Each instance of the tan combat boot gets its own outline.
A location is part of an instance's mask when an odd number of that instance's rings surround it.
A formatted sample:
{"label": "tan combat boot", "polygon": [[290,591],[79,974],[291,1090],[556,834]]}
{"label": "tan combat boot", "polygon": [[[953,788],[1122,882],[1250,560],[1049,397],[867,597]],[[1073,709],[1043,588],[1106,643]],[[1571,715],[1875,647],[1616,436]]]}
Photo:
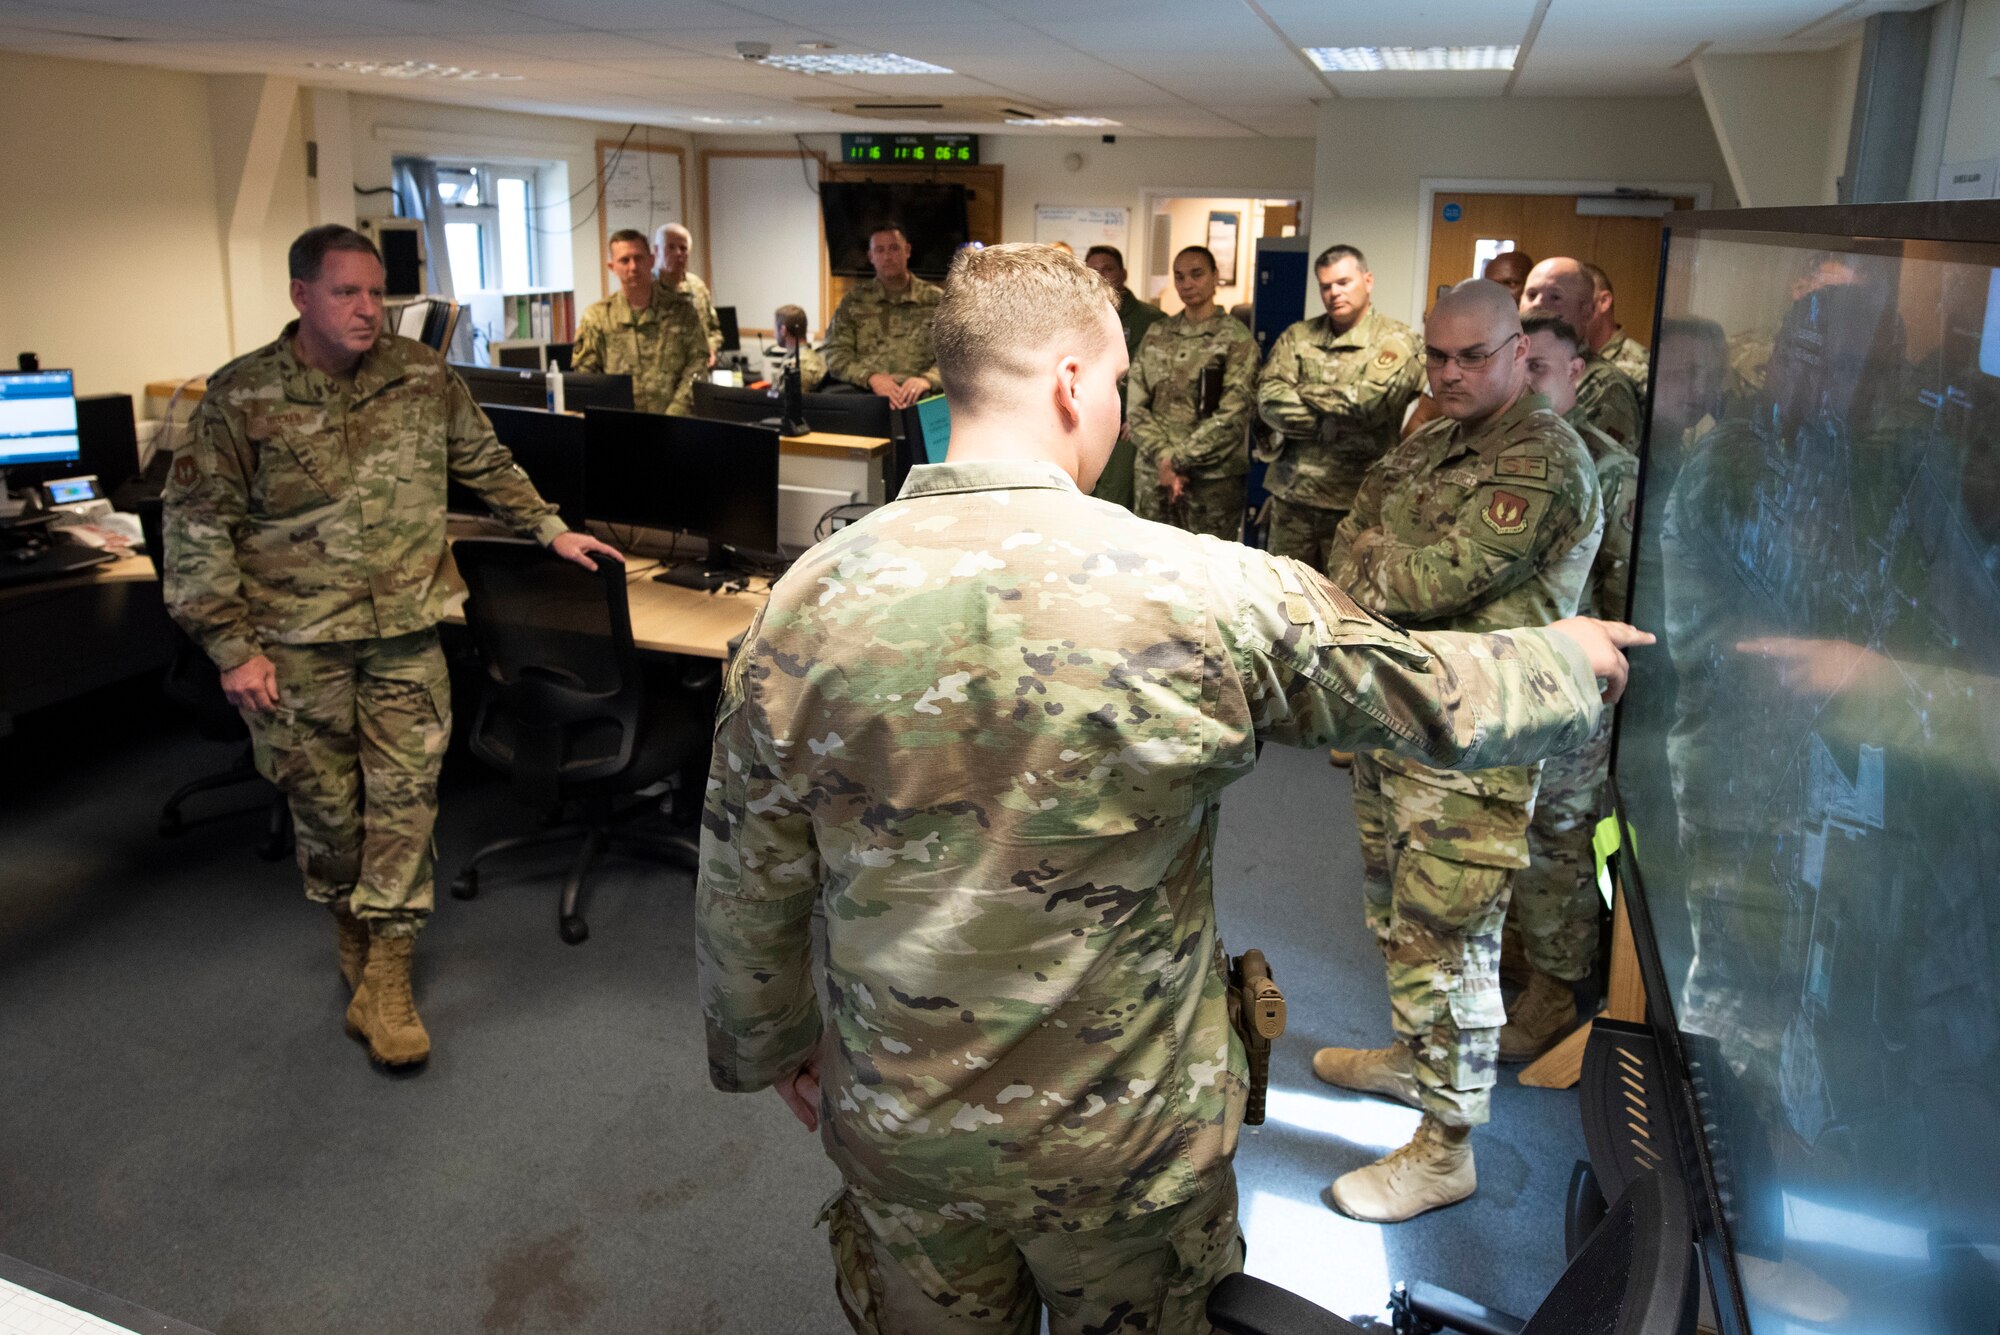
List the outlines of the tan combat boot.
{"label": "tan combat boot", "polygon": [[351,1036],[366,1039],[372,1060],[393,1067],[422,1063],[430,1054],[430,1040],[414,1006],[410,975],[413,936],[373,936],[362,981],[346,1012],[346,1029]]}
{"label": "tan combat boot", "polygon": [[1499,1035],[1499,1058],[1502,1063],[1514,1064],[1528,1062],[1540,1057],[1577,1026],[1578,1015],[1571,984],[1535,969],[1525,990],[1508,1008],[1508,1020]]}
{"label": "tan combat boot", "polygon": [[1351,767],[1355,753],[1335,748],[1329,748],[1329,763],[1336,768],[1346,769]]}
{"label": "tan combat boot", "polygon": [[339,970],[351,993],[360,987],[369,951],[370,934],[366,923],[354,916],[348,903],[340,900],[331,906],[336,925]]}
{"label": "tan combat boot", "polygon": [[1400,1042],[1383,1049],[1369,1050],[1330,1047],[1317,1050],[1312,1061],[1313,1074],[1323,1082],[1342,1088],[1391,1098],[1413,1107],[1420,1107],[1420,1092],[1413,1058],[1408,1047]]}
{"label": "tan combat boot", "polygon": [[1354,1218],[1373,1223],[1394,1223],[1466,1199],[1475,1192],[1477,1181],[1468,1128],[1449,1128],[1427,1114],[1410,1142],[1377,1162],[1344,1175],[1331,1184],[1330,1193],[1334,1206]]}

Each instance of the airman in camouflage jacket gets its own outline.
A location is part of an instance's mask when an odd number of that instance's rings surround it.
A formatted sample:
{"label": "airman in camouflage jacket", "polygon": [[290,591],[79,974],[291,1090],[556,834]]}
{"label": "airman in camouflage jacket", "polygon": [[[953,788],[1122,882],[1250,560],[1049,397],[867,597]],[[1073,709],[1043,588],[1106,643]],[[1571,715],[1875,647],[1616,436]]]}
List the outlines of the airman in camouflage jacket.
{"label": "airman in camouflage jacket", "polygon": [[274,342],[226,365],[212,377],[170,476],[165,495],[165,594],[169,610],[224,671],[246,662],[271,642],[297,644],[393,637],[430,628],[442,619],[448,597],[444,498],[448,476],[469,486],[516,527],[547,545],[567,528],[496,439],[486,418],[439,354],[412,340],[384,333],[348,382],[308,368],[292,353],[296,321]]}
{"label": "airman in camouflage jacket", "polygon": [[843,297],[828,328],[823,350],[828,375],[868,390],[871,376],[884,373],[902,377],[921,376],[935,389],[943,387],[932,344],[932,323],[943,289],[913,274],[905,291],[893,295],[875,278],[856,282]]}
{"label": "airman in camouflage jacket", "polygon": [[668,290],[655,283],[646,307],[634,310],[621,290],[589,307],[579,324],[573,347],[572,364],[577,371],[632,375],[635,408],[645,412],[687,416],[692,410],[692,382],[706,367],[710,349],[700,311],[687,293]]}
{"label": "airman in camouflage jacket", "polygon": [[1649,351],[1620,328],[1605,345],[1597,350],[1597,355],[1608,361],[1632,383],[1636,394],[1643,397],[1648,386],[1649,368]]}
{"label": "airman in camouflage jacket", "polygon": [[[1514,765],[1580,743],[1600,713],[1587,665],[1566,638],[1528,629],[1483,636],[1401,633],[1296,562],[1141,521],[1117,506],[1080,496],[1069,477],[1047,462],[989,461],[918,466],[899,499],[809,551],[778,584],[725,679],[705,808],[697,907],[697,951],[712,1083],[726,1091],[759,1090],[818,1059],[823,1142],[846,1180],[872,1199],[1027,1229],[1093,1228],[1186,1201],[1227,1175],[1244,1104],[1246,1059],[1229,1026],[1210,875],[1220,791],[1251,769],[1260,739],[1303,746],[1389,747],[1437,766]],[[823,980],[812,967],[814,908],[824,908]]]}
{"label": "airman in camouflage jacket", "polygon": [[1585,355],[1586,369],[1576,388],[1576,412],[1628,450],[1638,449],[1642,436],[1642,419],[1637,390],[1631,380],[1608,360],[1594,352]]}
{"label": "airman in camouflage jacket", "polygon": [[1258,407],[1264,422],[1283,434],[1282,446],[1266,477],[1271,493],[1282,500],[1323,510],[1346,511],[1369,467],[1396,443],[1409,403],[1423,392],[1425,382],[1421,335],[1371,307],[1344,333],[1335,333],[1329,315],[1292,324],[1275,342],[1258,386]]}

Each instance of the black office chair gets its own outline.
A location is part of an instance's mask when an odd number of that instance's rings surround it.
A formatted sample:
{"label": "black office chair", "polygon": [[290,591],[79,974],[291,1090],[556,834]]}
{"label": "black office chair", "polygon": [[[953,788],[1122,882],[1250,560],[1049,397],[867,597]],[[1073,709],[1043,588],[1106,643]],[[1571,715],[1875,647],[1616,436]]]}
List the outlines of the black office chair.
{"label": "black office chair", "polygon": [[[257,770],[246,723],[222,692],[219,671],[210,658],[178,625],[169,621],[174,650],[163,683],[163,694],[191,718],[200,736],[212,741],[238,743],[237,755],[230,767],[199,777],[181,786],[163,803],[156,829],[161,838],[177,838],[193,827],[241,813],[240,808],[189,820],[182,809],[197,794],[253,784],[261,791],[266,834],[255,850],[266,861],[283,860],[293,849],[293,828],[288,802]],[[148,551],[159,569],[164,561],[162,501],[156,495],[134,502]]]}
{"label": "black office chair", "polygon": [[[1432,1335],[1443,1330],[1475,1335],[1686,1335],[1695,1330],[1697,1287],[1691,1218],[1679,1180],[1660,1172],[1639,1175],[1571,1259],[1552,1290],[1526,1322],[1425,1284],[1399,1285],[1391,1298],[1392,1328],[1399,1335]],[[1224,1280],[1212,1293],[1206,1311],[1213,1326],[1227,1335],[1359,1335],[1361,1328],[1279,1287],[1240,1273]]]}
{"label": "black office chair", "polygon": [[558,926],[563,940],[576,945],[589,937],[581,909],[586,877],[600,856],[613,842],[642,848],[689,870],[697,863],[698,845],[688,832],[653,833],[626,828],[626,822],[659,808],[651,801],[617,805],[706,753],[708,717],[687,701],[649,691],[630,625],[624,567],[607,559],[593,572],[553,556],[532,543],[503,539],[466,539],[453,544],[454,557],[470,591],[465,616],[485,668],[485,687],[469,741],[475,755],[508,775],[518,800],[558,818],[574,804],[579,818],[489,844],[464,863],[451,889],[456,898],[471,899],[479,889],[479,864],[503,853],[581,838],[582,844],[561,891]]}

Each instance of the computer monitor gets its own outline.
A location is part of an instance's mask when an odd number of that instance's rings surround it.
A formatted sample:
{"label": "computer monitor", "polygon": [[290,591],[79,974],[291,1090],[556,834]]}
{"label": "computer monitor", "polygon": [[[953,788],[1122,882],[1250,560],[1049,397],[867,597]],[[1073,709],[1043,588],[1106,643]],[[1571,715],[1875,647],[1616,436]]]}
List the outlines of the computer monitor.
{"label": "computer monitor", "polygon": [[547,406],[547,388],[544,373],[527,369],[482,367],[461,363],[450,363],[451,369],[459,375],[470,391],[475,402],[485,405],[543,408]]}
{"label": "computer monitor", "polygon": [[707,420],[753,424],[776,424],[781,414],[781,401],[769,389],[756,389],[717,385],[698,378],[693,385],[693,416]]}
{"label": "computer monitor", "polygon": [[[580,527],[586,518],[585,423],[581,417],[534,408],[491,406],[484,409],[501,444],[508,449],[544,499],[557,506],[563,520],[573,527]],[[453,480],[448,487],[448,509],[454,512],[483,515],[490,511],[473,490]]]}
{"label": "computer monitor", "polygon": [[61,475],[60,468],[77,464],[81,451],[73,374],[70,370],[0,372],[0,469],[32,469],[36,475]]}
{"label": "computer monitor", "polygon": [[882,438],[890,437],[892,412],[887,397],[866,393],[809,393],[802,396],[806,424],[815,432]]}
{"label": "computer monitor", "polygon": [[768,559],[778,551],[778,432],[772,428],[593,407],[584,414],[586,450],[586,510],[591,519],[690,533],[748,556]]}
{"label": "computer monitor", "polygon": [[724,353],[741,351],[740,334],[736,308],[732,306],[717,306],[715,310],[720,326],[722,341],[719,351]]}
{"label": "computer monitor", "polygon": [[564,370],[562,376],[564,391],[563,407],[568,411],[575,412],[594,407],[613,408],[629,410],[634,408],[633,379],[630,375],[583,372]]}

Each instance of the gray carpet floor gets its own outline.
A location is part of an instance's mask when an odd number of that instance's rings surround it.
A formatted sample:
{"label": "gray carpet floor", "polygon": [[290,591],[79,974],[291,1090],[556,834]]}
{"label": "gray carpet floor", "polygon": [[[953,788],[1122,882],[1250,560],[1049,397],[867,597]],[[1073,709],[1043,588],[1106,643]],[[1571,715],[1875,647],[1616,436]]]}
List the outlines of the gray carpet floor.
{"label": "gray carpet floor", "polygon": [[[562,945],[553,922],[560,858],[496,868],[473,903],[445,899],[420,948],[419,994],[438,1054],[420,1075],[385,1076],[342,1031],[329,923],[300,899],[295,869],[254,857],[255,818],[219,822],[164,842],[153,831],[158,803],[184,779],[226,763],[231,752],[156,719],[155,697],[132,693],[79,714],[34,720],[0,749],[0,1252],[220,1334],[342,1332],[841,1332],[824,1239],[812,1225],[837,1176],[774,1096],[722,1096],[707,1087],[692,967],[689,878],[630,862],[608,862],[594,881],[586,945]],[[1362,924],[1346,779],[1319,754],[1275,749],[1227,798],[1217,861],[1218,903],[1230,946],[1261,945],[1290,996],[1292,1027],[1275,1056],[1271,1120],[1246,1134],[1238,1162],[1252,1270],[1351,1316],[1378,1313],[1392,1279],[1428,1278],[1525,1315],[1561,1271],[1561,1203],[1571,1163],[1584,1153],[1574,1094],[1522,1089],[1504,1074],[1492,1125],[1476,1138],[1481,1191],[1469,1202],[1392,1229],[1356,1224],[1320,1204],[1326,1182],[1408,1138],[1416,1113],[1319,1087],[1308,1070],[1316,1046],[1381,1043],[1389,1032],[1380,960]],[[445,876],[474,847],[526,824],[500,784],[455,756],[439,836]]]}

